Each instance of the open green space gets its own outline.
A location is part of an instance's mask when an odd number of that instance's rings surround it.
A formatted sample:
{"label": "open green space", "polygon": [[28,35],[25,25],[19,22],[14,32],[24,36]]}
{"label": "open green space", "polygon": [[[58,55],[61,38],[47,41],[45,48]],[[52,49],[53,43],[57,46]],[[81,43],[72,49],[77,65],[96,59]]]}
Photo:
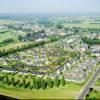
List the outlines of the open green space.
{"label": "open green space", "polygon": [[15,34],[13,30],[0,30],[0,47],[2,47],[7,46],[7,45],[16,43],[18,41],[17,38],[17,34]]}
{"label": "open green space", "polygon": [[[21,31],[13,30],[13,29],[0,29],[0,50],[2,47],[6,47],[7,48],[6,46],[8,46],[8,47],[12,45],[15,45],[21,43],[19,42],[18,37],[20,35],[24,36],[26,33]],[[13,41],[8,41],[9,39],[12,39]],[[8,41],[8,42],[7,41]]]}
{"label": "open green space", "polygon": [[[4,32],[4,30],[0,31],[0,42],[1,42],[7,39],[12,38],[16,40],[17,38],[15,34],[14,35],[13,30],[8,30]],[[2,33],[3,32],[5,33]]]}
{"label": "open green space", "polygon": [[[80,92],[80,90],[83,86],[83,84],[71,82],[70,81],[66,81],[66,84],[64,86],[60,85],[58,86],[60,87],[56,87],[55,84],[51,89],[48,85],[47,88],[43,89],[44,88],[35,89],[34,86],[31,90],[30,87],[25,88],[24,86],[23,88],[23,84],[19,89],[19,86],[18,85],[14,86],[13,86],[11,82],[11,85],[3,84],[2,83],[0,80],[0,94],[13,97],[15,98],[24,99],[73,99],[77,97]],[[14,73],[10,74],[12,73],[6,74],[8,73],[1,72],[0,75],[1,76],[5,75],[3,74],[7,75],[10,80],[11,80],[12,76],[13,75],[14,79],[15,79],[14,81],[20,80],[20,82],[21,84],[23,80],[26,76],[26,80],[27,82],[30,81],[32,86],[32,77],[33,77],[30,73],[29,75],[17,74],[13,74]]]}
{"label": "open green space", "polygon": [[34,89],[30,90],[30,89],[17,88],[10,86],[6,86],[0,85],[0,94],[6,95],[19,98],[20,99],[72,99],[76,97],[80,91],[80,90],[82,86],[78,85],[80,84],[69,83],[71,82],[66,82],[66,84],[63,88],[61,85],[58,89],[57,87],[50,88],[44,89],[46,90],[40,89],[38,90]]}
{"label": "open green space", "polygon": [[7,45],[0,47],[0,50],[5,50],[3,49],[7,50],[11,48],[16,48],[28,43],[31,43],[29,42],[19,42],[15,43],[11,43],[8,45]]}
{"label": "open green space", "polygon": [[100,78],[98,78],[95,83],[96,86],[100,86]]}
{"label": "open green space", "polygon": [[86,97],[86,99],[93,100],[99,100],[100,98],[100,91],[94,90],[90,92],[89,93]]}

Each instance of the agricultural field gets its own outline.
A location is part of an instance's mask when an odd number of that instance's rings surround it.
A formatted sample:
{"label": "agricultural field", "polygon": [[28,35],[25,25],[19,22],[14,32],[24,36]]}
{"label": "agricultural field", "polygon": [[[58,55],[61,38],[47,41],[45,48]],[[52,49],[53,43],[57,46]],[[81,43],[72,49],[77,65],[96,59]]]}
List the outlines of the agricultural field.
{"label": "agricultural field", "polygon": [[[21,35],[22,36],[26,35],[26,32],[20,31],[14,29],[8,28],[8,25],[11,24],[15,24],[16,22],[17,21],[9,20],[2,20],[1,18],[0,23],[0,49],[5,48],[3,49],[10,47],[10,48],[17,44],[17,45],[21,43],[20,42],[18,39],[18,36]],[[6,48],[6,46],[7,46],[7,47]],[[16,45],[16,47],[17,47],[17,46]]]}
{"label": "agricultural field", "polygon": [[4,30],[0,30],[0,47],[2,47],[13,44],[18,43],[19,43],[18,36],[19,35],[21,34],[22,35],[26,34],[23,32],[18,31],[18,32],[14,30],[10,29],[7,30],[3,29]]}
{"label": "agricultural field", "polygon": [[[99,21],[100,17],[96,17],[96,20],[95,17],[91,17],[91,18],[81,16],[80,18],[76,17],[75,19],[75,16],[73,20],[73,18],[69,18],[68,22],[65,21],[64,25],[66,26],[64,27],[72,27],[70,28],[74,27],[85,28],[89,28],[100,29],[100,19]],[[67,24],[66,25],[66,23],[67,23]]]}

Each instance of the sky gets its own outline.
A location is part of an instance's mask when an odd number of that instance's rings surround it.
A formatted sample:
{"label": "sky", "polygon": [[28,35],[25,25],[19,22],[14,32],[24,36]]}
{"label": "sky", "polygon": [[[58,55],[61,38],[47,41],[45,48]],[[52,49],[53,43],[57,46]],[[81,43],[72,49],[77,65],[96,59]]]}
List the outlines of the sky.
{"label": "sky", "polygon": [[92,13],[99,12],[100,14],[100,0],[0,0],[0,13]]}

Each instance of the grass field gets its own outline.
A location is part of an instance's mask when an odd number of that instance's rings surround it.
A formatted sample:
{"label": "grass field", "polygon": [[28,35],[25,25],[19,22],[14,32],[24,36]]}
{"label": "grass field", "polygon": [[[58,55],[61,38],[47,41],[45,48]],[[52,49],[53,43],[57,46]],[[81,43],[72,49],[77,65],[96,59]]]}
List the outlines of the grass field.
{"label": "grass field", "polygon": [[[2,49],[2,47],[5,48],[13,47],[13,45],[16,46],[22,44],[24,44],[18,41],[18,36],[21,35],[23,36],[27,34],[26,33],[21,31],[17,31],[12,29],[0,29],[0,49]],[[13,39],[15,41],[11,43],[4,43],[2,42],[8,39]]]}
{"label": "grass field", "polygon": [[18,38],[14,35],[16,34],[13,34],[13,30],[7,30],[9,31],[2,33],[4,34],[0,34],[0,41],[1,43],[4,39],[5,40],[9,38],[13,38],[15,40]]}
{"label": "grass field", "polygon": [[8,45],[6,45],[2,47],[0,47],[0,50],[6,49],[15,48],[19,46],[23,46],[21,45],[26,44],[29,42],[19,42],[15,43],[12,43]]}
{"label": "grass field", "polygon": [[[87,28],[89,28],[100,29],[100,21],[98,21],[92,20],[87,17],[82,17],[82,15],[79,19],[78,17],[79,23],[75,22],[77,23],[71,22],[73,23],[66,23],[68,24],[64,23],[63,25],[66,27],[72,27],[70,28],[74,27]],[[98,20],[100,17],[97,17]],[[75,18],[75,17],[74,16],[74,18]],[[76,19],[77,19],[77,18],[76,17]],[[74,20],[74,19],[73,18],[73,20]]]}
{"label": "grass field", "polygon": [[100,86],[100,78],[99,76],[95,83],[95,86]]}
{"label": "grass field", "polygon": [[94,90],[93,91],[89,93],[89,97],[85,99],[94,100],[99,100],[100,98],[100,91]]}
{"label": "grass field", "polygon": [[[53,99],[51,98],[56,99],[72,99],[77,97],[75,96],[78,96],[80,91],[83,86],[83,84],[71,82],[67,81],[65,86],[61,86],[61,84],[58,88],[55,86],[52,88],[48,87],[45,89],[39,88],[41,89],[34,89],[33,87],[32,91],[29,87],[25,89],[22,85],[19,89],[19,86],[15,86],[15,87],[11,85],[9,86],[8,86],[4,84],[3,85],[1,81],[0,84],[0,94],[17,97],[21,99],[34,99],[32,98],[39,99]],[[15,80],[16,82],[19,78],[21,82],[22,80],[25,76],[25,75],[20,74],[16,74],[12,77],[15,77]],[[29,76],[28,76],[26,81],[30,81],[29,80],[31,81],[31,86],[32,84],[32,79],[31,75]],[[12,75],[13,74],[9,74],[9,79],[11,79]],[[0,76],[4,75],[2,74],[4,73],[0,73]]]}
{"label": "grass field", "polygon": [[76,84],[68,82],[64,87],[60,86],[59,88],[54,87],[52,88],[48,88],[44,90],[42,89],[37,90],[35,89],[31,89],[33,90],[21,88],[19,89],[20,88],[15,88],[11,86],[7,87],[9,86],[6,86],[0,85],[0,94],[6,95],[9,96],[16,97],[20,99],[71,99],[76,98],[76,97],[80,91],[80,90],[82,86],[81,86],[78,84]]}

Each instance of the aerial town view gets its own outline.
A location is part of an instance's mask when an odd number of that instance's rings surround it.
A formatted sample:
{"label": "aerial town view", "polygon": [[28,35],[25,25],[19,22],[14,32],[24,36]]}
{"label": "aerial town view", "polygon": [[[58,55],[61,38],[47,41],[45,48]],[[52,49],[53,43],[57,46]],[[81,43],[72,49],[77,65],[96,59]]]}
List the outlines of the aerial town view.
{"label": "aerial town view", "polygon": [[63,100],[63,99],[67,100],[71,99],[82,100],[100,100],[100,1],[98,0],[67,0],[26,0],[2,0],[0,3],[0,100],[16,100],[23,99],[21,100],[48,99],[59,99]]}

